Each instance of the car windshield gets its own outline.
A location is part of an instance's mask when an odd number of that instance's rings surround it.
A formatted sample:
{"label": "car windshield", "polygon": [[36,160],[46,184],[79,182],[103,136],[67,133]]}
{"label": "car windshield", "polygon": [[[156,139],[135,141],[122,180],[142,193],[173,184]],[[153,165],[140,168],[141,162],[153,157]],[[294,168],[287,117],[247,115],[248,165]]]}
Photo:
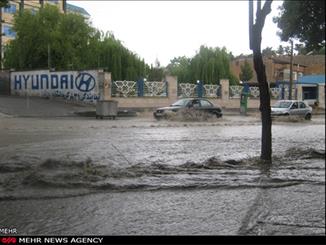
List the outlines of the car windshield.
{"label": "car windshield", "polygon": [[288,108],[291,104],[291,102],[279,101],[277,102],[271,107],[276,108]]}
{"label": "car windshield", "polygon": [[187,105],[189,101],[189,99],[182,99],[180,100],[179,100],[172,104],[171,106],[179,106],[183,107]]}

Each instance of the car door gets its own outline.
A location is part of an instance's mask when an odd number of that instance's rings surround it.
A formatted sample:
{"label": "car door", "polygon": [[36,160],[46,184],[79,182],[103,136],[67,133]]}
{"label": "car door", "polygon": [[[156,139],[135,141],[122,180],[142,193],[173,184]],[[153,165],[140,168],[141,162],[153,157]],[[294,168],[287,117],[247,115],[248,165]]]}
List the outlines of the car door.
{"label": "car door", "polygon": [[303,102],[299,102],[299,114],[303,116],[305,116],[308,111],[308,109],[305,103]]}
{"label": "car door", "polygon": [[202,110],[210,113],[214,113],[214,109],[212,104],[208,101],[203,99],[200,100],[201,106],[201,108]]}
{"label": "car door", "polygon": [[299,107],[298,102],[293,102],[292,106],[291,104],[290,113],[288,114],[293,115],[298,115],[300,114],[300,110]]}

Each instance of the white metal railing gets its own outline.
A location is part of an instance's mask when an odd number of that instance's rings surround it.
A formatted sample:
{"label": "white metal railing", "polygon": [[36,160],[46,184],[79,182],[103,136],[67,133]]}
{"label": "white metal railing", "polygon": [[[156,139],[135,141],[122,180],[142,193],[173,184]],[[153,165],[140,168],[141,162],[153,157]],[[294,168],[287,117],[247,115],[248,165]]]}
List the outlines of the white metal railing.
{"label": "white metal railing", "polygon": [[134,81],[114,81],[115,91],[115,96],[124,97],[132,97],[137,96],[136,82]]}
{"label": "white metal railing", "polygon": [[207,97],[216,97],[220,96],[220,85],[214,85],[208,84],[203,86],[204,88],[204,96]]}
{"label": "white metal railing", "polygon": [[233,85],[234,86],[229,86],[230,92],[230,93],[229,97],[232,98],[240,98],[241,93],[243,88],[243,86]]}
{"label": "white metal railing", "polygon": [[196,95],[195,91],[196,89],[197,84],[196,86],[196,84],[186,83],[179,83],[179,92],[180,97],[195,97]]}
{"label": "white metal railing", "polygon": [[149,97],[156,96],[167,96],[166,91],[166,82],[164,81],[146,81],[144,84],[144,96],[151,96]]}

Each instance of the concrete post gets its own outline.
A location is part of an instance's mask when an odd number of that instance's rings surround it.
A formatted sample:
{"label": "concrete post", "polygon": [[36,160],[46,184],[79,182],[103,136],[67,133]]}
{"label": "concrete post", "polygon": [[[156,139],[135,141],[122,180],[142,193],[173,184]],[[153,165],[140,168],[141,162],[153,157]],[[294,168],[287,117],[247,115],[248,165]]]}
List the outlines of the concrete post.
{"label": "concrete post", "polygon": [[111,73],[105,72],[104,77],[104,100],[108,100],[111,99],[112,93],[112,86]]}
{"label": "concrete post", "polygon": [[298,84],[296,85],[297,87],[297,98],[298,100],[302,100],[303,98],[303,92],[302,85]]}
{"label": "concrete post", "polygon": [[177,77],[173,76],[166,76],[166,79],[168,87],[168,96],[170,101],[176,101],[178,98],[178,88]]}
{"label": "concrete post", "polygon": [[220,80],[221,92],[221,97],[223,102],[228,101],[229,99],[229,80],[227,79],[222,79]]}
{"label": "concrete post", "polygon": [[6,95],[10,95],[11,91],[10,86],[11,86],[10,81],[10,71],[6,70],[8,71],[0,71],[0,94]]}
{"label": "concrete post", "polygon": [[106,72],[102,71],[98,71],[98,84],[100,100],[110,100],[111,98],[111,88],[112,90],[111,83],[112,85],[111,78],[111,73]]}
{"label": "concrete post", "polygon": [[325,84],[319,84],[318,87],[318,99],[319,107],[325,109]]}

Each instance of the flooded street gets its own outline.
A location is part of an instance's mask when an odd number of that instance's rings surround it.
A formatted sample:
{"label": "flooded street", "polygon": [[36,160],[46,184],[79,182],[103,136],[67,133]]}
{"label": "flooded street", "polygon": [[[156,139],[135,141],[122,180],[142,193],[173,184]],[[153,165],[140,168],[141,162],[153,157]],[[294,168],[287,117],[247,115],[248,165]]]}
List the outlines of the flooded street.
{"label": "flooded street", "polygon": [[306,235],[325,235],[325,119],[324,115],[315,117],[310,121],[291,121],[277,120],[273,122],[273,164],[270,166],[259,162],[261,127],[260,117],[226,116],[222,119],[200,122],[156,121],[150,117],[122,118],[115,120],[98,120],[91,118],[68,117],[60,118],[38,118],[0,117],[0,222],[3,226],[16,228],[19,235],[143,235]]}

